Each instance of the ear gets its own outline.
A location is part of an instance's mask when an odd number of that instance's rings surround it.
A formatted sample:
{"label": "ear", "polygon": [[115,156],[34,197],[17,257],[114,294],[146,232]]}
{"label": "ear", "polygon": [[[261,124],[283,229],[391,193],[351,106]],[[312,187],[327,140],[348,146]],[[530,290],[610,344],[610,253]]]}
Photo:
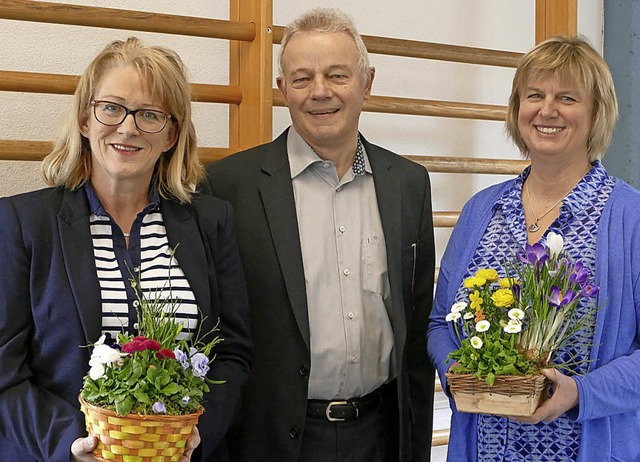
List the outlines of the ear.
{"label": "ear", "polygon": [[276,79],[277,87],[279,88],[283,95],[286,107],[287,106],[288,106],[287,102],[287,98],[286,85],[284,78],[280,76],[279,75]]}
{"label": "ear", "polygon": [[89,136],[88,117],[85,115],[79,120],[80,134],[86,138],[90,137]]}
{"label": "ear", "polygon": [[364,92],[364,100],[368,100],[370,98],[371,94],[372,86],[375,76],[375,67],[370,67],[368,73],[368,81],[365,85]]}
{"label": "ear", "polygon": [[172,123],[171,126],[168,136],[168,143],[166,149],[162,152],[166,152],[173,148],[177,142],[179,134],[179,131],[176,125]]}

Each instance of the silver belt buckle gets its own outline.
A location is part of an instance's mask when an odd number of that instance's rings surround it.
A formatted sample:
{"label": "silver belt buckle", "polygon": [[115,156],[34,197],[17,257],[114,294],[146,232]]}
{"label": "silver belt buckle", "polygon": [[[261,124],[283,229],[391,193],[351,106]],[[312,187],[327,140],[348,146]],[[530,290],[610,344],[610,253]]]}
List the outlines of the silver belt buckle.
{"label": "silver belt buckle", "polygon": [[[331,417],[331,410],[332,406],[337,405],[345,405],[349,404],[348,402],[343,400],[344,401],[333,401],[329,403],[326,409],[325,414],[328,421],[334,422],[345,421],[346,419],[341,418],[337,418]],[[358,413],[358,410],[356,407],[356,417]]]}

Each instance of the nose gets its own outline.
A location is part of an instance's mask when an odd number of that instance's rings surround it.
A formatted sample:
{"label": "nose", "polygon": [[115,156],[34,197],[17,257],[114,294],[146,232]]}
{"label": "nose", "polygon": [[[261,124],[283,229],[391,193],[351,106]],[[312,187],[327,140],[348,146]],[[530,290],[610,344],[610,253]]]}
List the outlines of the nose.
{"label": "nose", "polygon": [[557,112],[556,101],[552,98],[548,97],[543,99],[540,110],[540,115],[544,117],[555,117],[559,114]]}
{"label": "nose", "polygon": [[317,76],[313,79],[313,83],[311,89],[311,98],[316,99],[322,99],[330,97],[331,93],[326,80],[324,76]]}
{"label": "nose", "polygon": [[127,134],[131,133],[138,134],[138,128],[135,122],[134,115],[132,114],[127,114],[125,118],[118,126],[118,132],[123,134]]}

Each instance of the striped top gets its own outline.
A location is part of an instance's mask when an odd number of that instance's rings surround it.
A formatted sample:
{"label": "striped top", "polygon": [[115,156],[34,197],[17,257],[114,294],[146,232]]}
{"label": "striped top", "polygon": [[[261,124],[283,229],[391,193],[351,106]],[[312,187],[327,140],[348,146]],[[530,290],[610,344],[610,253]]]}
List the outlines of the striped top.
{"label": "striped top", "polygon": [[104,209],[90,183],[84,186],[91,209],[90,224],[97,275],[101,290],[102,310],[102,333],[110,333],[115,339],[120,331],[130,335],[138,335],[137,312],[139,301],[132,283],[134,278],[140,283],[140,295],[148,300],[167,300],[165,311],[175,310],[175,318],[185,326],[179,338],[189,337],[196,331],[199,310],[189,283],[180,267],[168,240],[162,216],[157,188],[150,188],[150,202],[138,215],[133,223],[127,248],[123,232]]}

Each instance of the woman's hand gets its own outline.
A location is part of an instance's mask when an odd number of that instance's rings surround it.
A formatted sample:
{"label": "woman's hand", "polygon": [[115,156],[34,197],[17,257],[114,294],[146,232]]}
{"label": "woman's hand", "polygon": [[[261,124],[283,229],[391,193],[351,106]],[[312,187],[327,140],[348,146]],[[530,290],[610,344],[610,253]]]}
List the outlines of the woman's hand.
{"label": "woman's hand", "polygon": [[97,459],[94,458],[91,453],[96,447],[98,442],[97,438],[94,436],[86,436],[88,437],[79,438],[75,440],[72,444],[71,448],[72,460],[74,462],[95,462]]}
{"label": "woman's hand", "polygon": [[197,426],[194,426],[192,433],[186,444],[185,451],[182,456],[179,460],[179,462],[191,462],[191,456],[196,447],[200,444],[201,440]]}
{"label": "woman's hand", "polygon": [[547,377],[552,383],[553,393],[551,397],[546,401],[529,417],[518,417],[516,420],[527,423],[537,424],[541,421],[550,422],[579,404],[579,395],[577,385],[574,379],[567,376],[555,369],[545,369],[540,372]]}

